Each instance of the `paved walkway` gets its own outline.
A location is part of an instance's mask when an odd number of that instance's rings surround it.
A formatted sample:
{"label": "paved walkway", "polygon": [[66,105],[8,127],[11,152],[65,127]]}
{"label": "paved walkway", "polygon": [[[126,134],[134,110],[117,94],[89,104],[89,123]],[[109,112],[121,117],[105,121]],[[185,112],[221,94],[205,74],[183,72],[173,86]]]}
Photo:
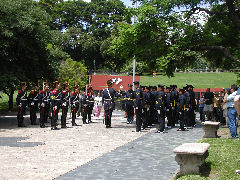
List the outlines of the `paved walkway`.
{"label": "paved walkway", "polygon": [[121,179],[142,180],[156,180],[168,180],[172,178],[178,168],[173,151],[174,148],[183,143],[195,142],[203,137],[203,133],[202,129],[199,125],[196,128],[192,129],[187,132],[177,132],[175,128],[170,130],[165,134],[156,134],[152,132],[141,137],[111,152],[106,154],[59,177],[57,180],[80,180],[94,180],[98,179],[109,180]]}
{"label": "paved walkway", "polygon": [[0,117],[0,163],[1,161],[0,176],[1,180],[49,180],[53,179],[93,160],[94,159],[112,151],[118,147],[120,147],[150,132],[149,130],[141,133],[131,132],[136,129],[134,124],[126,124],[126,120],[123,116],[123,113],[115,111],[112,123],[113,128],[107,130],[102,123],[102,116],[100,119],[92,118],[95,123],[87,124],[82,124],[82,118],[77,118],[76,123],[80,125],[72,127],[71,124],[71,119],[67,120],[67,124],[70,128],[52,131],[49,123],[47,128],[41,129],[38,124],[34,126],[30,125],[29,115],[27,115],[25,120],[26,128],[18,128],[17,126],[16,113],[9,113],[6,115]]}

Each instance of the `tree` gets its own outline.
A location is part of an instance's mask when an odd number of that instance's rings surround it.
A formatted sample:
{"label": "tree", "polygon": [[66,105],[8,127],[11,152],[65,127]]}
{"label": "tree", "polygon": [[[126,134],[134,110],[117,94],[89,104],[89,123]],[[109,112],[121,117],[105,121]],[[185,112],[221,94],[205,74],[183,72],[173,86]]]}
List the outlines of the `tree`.
{"label": "tree", "polygon": [[[148,62],[149,66],[164,71],[168,75],[172,75],[176,68],[181,69],[185,69],[191,66],[197,61],[202,58],[206,59],[214,67],[218,67],[228,69],[239,66],[239,47],[240,43],[239,34],[239,21],[240,17],[239,2],[235,0],[217,1],[183,0],[177,1],[167,0],[159,1],[152,0],[148,1],[142,1],[142,5],[137,8],[135,12],[138,18],[137,22],[133,25],[125,24],[121,24],[118,28],[117,33],[112,33],[113,39],[110,51],[118,57],[124,57],[127,59],[132,59],[134,55],[138,61],[144,61]],[[200,22],[199,19],[205,17],[204,22]],[[152,40],[152,42],[148,43],[148,40]]]}
{"label": "tree", "polygon": [[49,25],[54,29],[60,30],[67,34],[69,38],[68,44],[64,45],[64,49],[70,55],[73,60],[77,61],[81,60],[88,68],[89,72],[93,71],[94,66],[100,68],[104,67],[105,65],[109,65],[109,62],[116,59],[111,56],[106,56],[102,54],[103,51],[101,50],[102,44],[109,37],[114,24],[124,21],[130,22],[130,16],[128,16],[128,10],[125,6],[122,1],[118,0],[93,0],[89,3],[85,2],[82,0],[67,1],[45,0],[40,0],[38,4],[40,7],[48,12],[51,18]]}
{"label": "tree", "polygon": [[81,62],[74,61],[70,58],[68,59],[60,65],[59,70],[59,71],[60,80],[63,82],[67,81],[69,84],[71,88],[75,85],[77,84],[81,86],[79,87],[84,87],[86,83],[87,79],[86,73],[87,75],[87,70]]}
{"label": "tree", "polygon": [[13,93],[20,81],[36,81],[42,79],[49,79],[53,80],[56,76],[56,67],[58,64],[58,60],[51,55],[57,48],[56,44],[51,51],[47,48],[47,44],[54,42],[53,37],[54,32],[50,31],[50,28],[45,23],[48,21],[49,15],[36,6],[36,3],[31,0],[0,0],[0,60],[1,71],[0,74],[0,90],[9,95],[9,109],[12,109],[12,105]]}

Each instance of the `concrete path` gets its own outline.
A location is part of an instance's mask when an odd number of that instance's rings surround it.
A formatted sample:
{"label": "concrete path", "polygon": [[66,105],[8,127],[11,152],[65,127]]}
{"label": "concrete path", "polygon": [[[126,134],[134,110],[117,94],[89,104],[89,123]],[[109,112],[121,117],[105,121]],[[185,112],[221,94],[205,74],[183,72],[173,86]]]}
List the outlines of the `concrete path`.
{"label": "concrete path", "polygon": [[196,128],[192,129],[187,132],[177,132],[175,128],[170,130],[165,134],[157,134],[152,132],[129,143],[88,163],[72,171],[57,178],[57,180],[65,180],[69,179],[74,180],[98,180],[113,180],[117,179],[132,180],[167,180],[171,179],[179,167],[175,161],[175,155],[172,150],[183,143],[195,142],[201,138],[202,138],[203,134],[202,128],[198,125]]}
{"label": "concrete path", "polygon": [[178,168],[172,150],[177,146],[185,142],[195,142],[202,137],[203,133],[201,128],[195,128],[187,132],[176,132],[177,128],[172,129],[166,134],[155,134],[155,128],[138,133],[135,132],[135,124],[126,124],[126,119],[123,117],[124,113],[115,111],[112,121],[113,128],[107,130],[102,123],[102,118],[93,118],[94,123],[86,125],[82,124],[81,118],[78,118],[76,122],[82,126],[71,127],[71,119],[67,120],[69,128],[51,132],[50,127],[42,129],[37,126],[30,126],[29,116],[26,116],[26,120],[27,128],[17,128],[16,113],[0,116],[0,160],[1,164],[0,173],[0,179],[22,180],[33,179],[41,180],[60,179],[76,179],[80,180],[85,179],[89,180],[102,179],[166,179],[170,179]]}

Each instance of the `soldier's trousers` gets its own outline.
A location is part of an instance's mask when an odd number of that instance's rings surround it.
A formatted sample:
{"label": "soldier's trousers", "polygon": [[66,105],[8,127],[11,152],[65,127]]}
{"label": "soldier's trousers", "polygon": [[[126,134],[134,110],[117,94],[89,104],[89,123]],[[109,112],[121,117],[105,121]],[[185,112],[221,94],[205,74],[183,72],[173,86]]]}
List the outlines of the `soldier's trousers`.
{"label": "soldier's trousers", "polygon": [[162,109],[157,111],[158,115],[157,113],[159,128],[158,126],[158,131],[163,132],[165,129],[165,111]]}
{"label": "soldier's trousers", "polygon": [[24,124],[24,117],[23,116],[25,112],[26,107],[24,106],[20,107],[18,109],[17,119],[18,121],[18,127],[22,127]]}
{"label": "soldier's trousers", "polygon": [[172,109],[169,108],[166,112],[166,116],[168,121],[167,126],[174,126],[175,125],[174,120],[172,114]]}
{"label": "soldier's trousers", "polygon": [[78,110],[79,106],[79,104],[78,106],[77,104],[73,106],[72,109],[72,125],[73,125],[77,124],[75,122],[76,118],[76,114]]}
{"label": "soldier's trousers", "polygon": [[111,121],[112,113],[112,109],[106,109],[105,112],[105,123],[106,127],[111,127]]}
{"label": "soldier's trousers", "polygon": [[177,125],[178,119],[178,114],[176,110],[177,107],[173,107],[172,112],[173,125],[174,127],[176,123]]}
{"label": "soldier's trousers", "polygon": [[82,118],[83,124],[84,124],[88,123],[86,122],[87,116],[87,107],[83,107],[82,110]]}
{"label": "soldier's trousers", "polygon": [[41,106],[40,109],[40,118],[39,123],[40,121],[40,127],[43,127],[45,122],[47,122],[48,114],[49,112],[47,107],[46,106],[44,107]]}
{"label": "soldier's trousers", "polygon": [[190,122],[190,126],[194,126],[196,124],[195,120],[195,116],[194,109],[192,108],[189,109]]}
{"label": "soldier's trousers", "polygon": [[183,110],[179,112],[178,115],[179,115],[180,127],[181,130],[184,130],[184,111]]}
{"label": "soldier's trousers", "polygon": [[132,123],[134,114],[134,109],[132,104],[132,106],[126,105],[126,109],[125,109],[127,113],[127,121],[130,123]]}
{"label": "soldier's trousers", "polygon": [[59,108],[57,106],[53,106],[55,107],[52,107],[52,116],[51,123],[51,127],[56,127],[58,118]]}
{"label": "soldier's trousers", "polygon": [[150,106],[150,125],[154,124],[158,121],[157,118],[158,120],[157,116],[157,112],[155,108],[156,107]]}
{"label": "soldier's trousers", "polygon": [[91,122],[91,117],[93,108],[91,107],[87,109],[88,121],[89,122]]}
{"label": "soldier's trousers", "polygon": [[68,109],[68,106],[62,106],[62,110],[61,123],[61,127],[64,128],[66,127],[66,121]]}
{"label": "soldier's trousers", "polygon": [[145,128],[149,125],[150,125],[149,119],[149,115],[150,115],[149,109],[145,108],[143,110],[143,128]]}
{"label": "soldier's trousers", "polygon": [[142,110],[144,109],[140,108],[137,108],[135,109],[136,113],[136,132],[137,132],[141,131],[142,121],[143,115]]}
{"label": "soldier's trousers", "polygon": [[35,125],[36,124],[36,120],[37,118],[36,113],[37,109],[36,106],[32,106],[31,104],[30,109],[30,115],[31,125]]}
{"label": "soldier's trousers", "polygon": [[191,126],[190,121],[190,113],[189,108],[187,111],[187,108],[184,112],[184,122],[187,127],[190,127]]}

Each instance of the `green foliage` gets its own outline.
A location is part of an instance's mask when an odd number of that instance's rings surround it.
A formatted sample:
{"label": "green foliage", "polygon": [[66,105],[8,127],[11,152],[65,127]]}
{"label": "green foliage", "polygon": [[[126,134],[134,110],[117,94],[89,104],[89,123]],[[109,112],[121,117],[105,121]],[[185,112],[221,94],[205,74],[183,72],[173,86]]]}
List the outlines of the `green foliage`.
{"label": "green foliage", "polygon": [[[133,12],[137,17],[136,23],[132,25],[124,23],[119,23],[118,27],[112,33],[112,37],[111,46],[109,50],[115,57],[120,57],[126,59],[131,59],[135,56],[138,61],[144,61],[148,63],[148,66],[163,72],[168,76],[172,76],[176,68],[184,70],[195,65],[195,62],[203,61],[212,67],[218,68],[229,69],[239,67],[240,25],[240,11],[237,10],[237,1],[227,1],[229,2],[214,0],[216,1],[191,1],[153,0],[147,1],[143,0],[141,5]],[[198,20],[205,18],[205,22]]]}
{"label": "green foliage", "polygon": [[7,92],[11,89],[15,89],[17,82],[22,81],[35,81],[44,78],[48,78],[55,75],[50,73],[54,67],[53,64],[55,63],[53,59],[48,58],[49,54],[46,49],[46,45],[51,39],[50,29],[48,27],[45,23],[48,19],[48,15],[43,11],[39,8],[36,7],[35,2],[28,0],[10,0],[8,1],[0,0],[0,46],[0,56],[1,60],[0,65],[2,69],[0,73],[1,85],[0,90]]}
{"label": "green foliage", "polygon": [[[104,54],[101,49],[103,42],[109,37],[114,24],[124,21],[130,22],[130,18],[128,9],[125,6],[122,1],[118,0],[93,0],[89,3],[82,0],[67,1],[45,0],[40,0],[38,4],[40,7],[48,12],[51,18],[48,23],[51,28],[63,31],[67,31],[66,32],[68,38],[67,43],[63,45],[66,52],[70,55],[73,60],[77,61],[80,59],[87,67],[90,73],[94,68],[94,60],[95,62],[95,68],[102,68],[105,66],[109,67],[112,64],[118,64],[121,60],[121,59],[112,57],[112,56]],[[111,67],[115,69],[119,69],[119,65]]]}
{"label": "green foliage", "polygon": [[87,81],[87,75],[86,77],[87,70],[81,62],[73,61],[72,59],[68,58],[67,60],[60,65],[59,70],[60,81],[63,82],[68,82],[71,88],[75,85],[77,84],[81,86],[79,87],[84,87]]}

